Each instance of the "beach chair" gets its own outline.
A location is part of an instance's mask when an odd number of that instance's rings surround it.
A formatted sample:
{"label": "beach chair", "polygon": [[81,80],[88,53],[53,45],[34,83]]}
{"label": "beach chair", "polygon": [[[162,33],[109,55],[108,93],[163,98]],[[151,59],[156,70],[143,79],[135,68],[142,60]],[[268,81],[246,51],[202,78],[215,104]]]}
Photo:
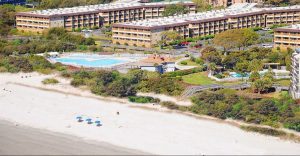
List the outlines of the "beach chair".
{"label": "beach chair", "polygon": [[86,120],[88,124],[92,124],[93,123],[91,118],[90,118],[86,119]]}
{"label": "beach chair", "polygon": [[101,121],[98,120],[94,122],[98,128],[99,127],[102,126]]}
{"label": "beach chair", "polygon": [[81,116],[77,116],[76,118],[78,122],[83,122],[83,117]]}

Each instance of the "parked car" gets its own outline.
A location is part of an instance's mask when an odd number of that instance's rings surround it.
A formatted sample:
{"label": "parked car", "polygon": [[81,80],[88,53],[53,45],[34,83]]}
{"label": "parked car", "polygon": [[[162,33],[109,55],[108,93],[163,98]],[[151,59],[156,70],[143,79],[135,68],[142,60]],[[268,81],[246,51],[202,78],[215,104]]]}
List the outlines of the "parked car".
{"label": "parked car", "polygon": [[273,45],[271,44],[262,44],[262,47],[265,48],[273,48]]}
{"label": "parked car", "polygon": [[266,31],[270,31],[272,29],[267,27],[262,29],[262,30]]}

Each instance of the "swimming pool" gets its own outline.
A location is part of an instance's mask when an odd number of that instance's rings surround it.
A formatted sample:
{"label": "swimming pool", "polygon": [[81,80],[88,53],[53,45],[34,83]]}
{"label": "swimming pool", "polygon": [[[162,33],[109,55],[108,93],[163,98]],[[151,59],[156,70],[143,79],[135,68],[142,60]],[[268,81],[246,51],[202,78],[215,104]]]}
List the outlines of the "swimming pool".
{"label": "swimming pool", "polygon": [[56,58],[51,58],[50,60],[54,62],[59,62],[63,64],[70,65],[86,67],[91,67],[95,68],[100,67],[110,67],[126,63],[131,62],[133,62],[137,60],[137,58],[121,57],[117,57],[113,55],[106,55],[88,54],[72,54],[64,56],[63,56]]}
{"label": "swimming pool", "polygon": [[230,76],[236,78],[246,78],[250,76],[247,72],[245,75],[244,75],[237,73],[234,72],[230,73]]}

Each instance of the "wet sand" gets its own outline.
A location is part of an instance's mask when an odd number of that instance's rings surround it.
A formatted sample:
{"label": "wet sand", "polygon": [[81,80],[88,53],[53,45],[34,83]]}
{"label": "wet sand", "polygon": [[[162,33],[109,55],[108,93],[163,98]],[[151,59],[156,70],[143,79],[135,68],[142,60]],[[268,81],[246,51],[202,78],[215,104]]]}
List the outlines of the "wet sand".
{"label": "wet sand", "polygon": [[36,129],[20,125],[5,121],[0,121],[0,155],[136,155],[145,154],[145,153],[116,146],[105,143],[84,140],[77,137],[64,134],[56,133],[45,130]]}

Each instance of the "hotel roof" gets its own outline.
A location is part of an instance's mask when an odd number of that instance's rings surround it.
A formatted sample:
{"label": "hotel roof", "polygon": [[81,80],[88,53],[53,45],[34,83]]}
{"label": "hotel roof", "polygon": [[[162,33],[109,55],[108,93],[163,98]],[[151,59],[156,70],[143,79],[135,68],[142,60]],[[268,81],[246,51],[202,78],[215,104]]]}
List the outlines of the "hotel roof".
{"label": "hotel roof", "polygon": [[114,3],[104,4],[92,5],[82,6],[67,8],[50,9],[44,10],[40,10],[28,12],[21,12],[16,15],[35,15],[48,17],[55,16],[61,16],[73,14],[94,13],[117,10],[122,10],[130,8],[139,8],[144,7],[144,8],[156,6],[163,6],[173,4],[181,3],[185,5],[194,5],[194,3],[190,1],[181,2],[179,1],[175,1],[171,2],[167,2],[147,3],[132,2],[128,3]]}
{"label": "hotel roof", "polygon": [[114,24],[114,26],[119,27],[127,27],[149,29],[156,29],[165,27],[176,26],[191,24],[218,19],[225,19],[229,17],[232,17],[253,14],[257,14],[285,10],[300,10],[300,5],[298,5],[287,7],[264,8],[259,8],[255,7],[256,3],[237,3],[239,4],[235,4],[228,8],[220,10],[216,10],[204,12],[193,14],[187,14],[169,17],[164,17],[153,19],[149,19],[137,21],[122,23],[118,23]]}
{"label": "hotel roof", "polygon": [[278,28],[275,29],[275,31],[279,31],[290,32],[299,32],[300,34],[300,24],[294,24],[296,25],[291,25]]}

